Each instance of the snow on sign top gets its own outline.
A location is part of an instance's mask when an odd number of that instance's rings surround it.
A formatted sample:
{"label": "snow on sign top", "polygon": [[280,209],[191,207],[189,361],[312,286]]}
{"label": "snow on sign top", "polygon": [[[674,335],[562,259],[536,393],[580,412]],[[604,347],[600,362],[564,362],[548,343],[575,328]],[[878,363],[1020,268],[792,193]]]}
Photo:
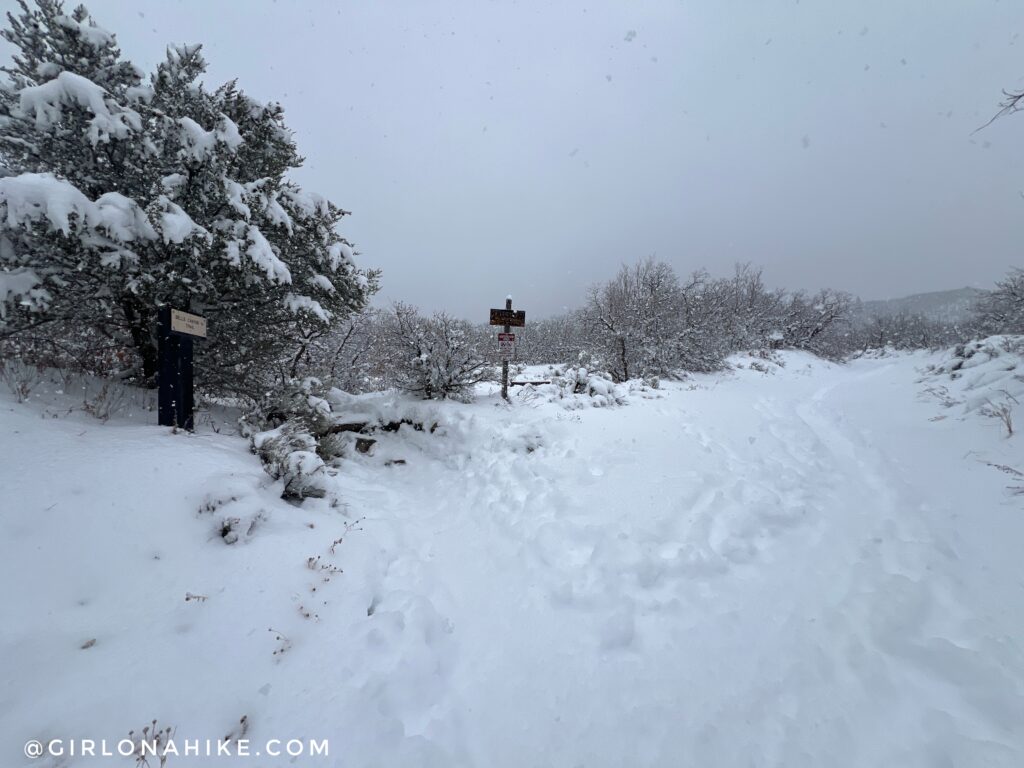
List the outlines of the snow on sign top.
{"label": "snow on sign top", "polygon": [[203,338],[207,338],[207,322],[206,318],[174,309],[171,309],[171,329],[172,333],[176,333]]}

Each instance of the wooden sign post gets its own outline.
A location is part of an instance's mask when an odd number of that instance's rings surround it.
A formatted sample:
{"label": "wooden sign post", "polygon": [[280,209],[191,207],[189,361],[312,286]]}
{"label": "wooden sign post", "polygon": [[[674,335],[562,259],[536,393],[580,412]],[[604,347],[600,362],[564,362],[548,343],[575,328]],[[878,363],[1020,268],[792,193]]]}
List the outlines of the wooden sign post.
{"label": "wooden sign post", "polygon": [[502,354],[502,397],[508,401],[508,381],[509,359],[514,348],[515,335],[510,332],[512,327],[525,327],[525,311],[513,311],[511,295],[506,300],[505,309],[490,309],[490,325],[498,325],[503,326],[503,333],[498,333],[499,349]]}
{"label": "wooden sign post", "polygon": [[158,310],[158,324],[159,369],[158,378],[158,423],[162,426],[180,427],[190,431],[194,429],[193,415],[194,405],[193,374],[193,339],[207,337],[207,323],[206,318],[164,306]]}

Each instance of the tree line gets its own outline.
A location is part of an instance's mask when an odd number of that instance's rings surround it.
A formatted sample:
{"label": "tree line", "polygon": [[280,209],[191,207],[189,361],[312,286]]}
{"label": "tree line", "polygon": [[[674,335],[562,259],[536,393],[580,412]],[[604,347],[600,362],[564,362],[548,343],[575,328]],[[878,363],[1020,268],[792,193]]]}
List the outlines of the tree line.
{"label": "tree line", "polygon": [[[945,348],[973,338],[1000,333],[1024,334],[1024,272],[1017,269],[980,297],[969,316],[962,324],[935,321],[920,314],[867,315],[856,298],[830,288],[811,293],[767,288],[761,269],[739,264],[730,277],[715,278],[700,269],[681,281],[669,264],[648,258],[623,267],[610,279],[592,286],[582,307],[560,315],[531,321],[525,328],[518,328],[515,362],[525,365],[573,365],[604,373],[617,382],[635,378],[673,378],[725,368],[729,356],[736,353],[770,354],[776,350],[796,348],[837,362],[876,349],[908,350]],[[494,327],[460,320],[442,312],[428,316],[403,303],[387,308],[368,308],[347,318],[307,348],[292,375],[317,377],[352,392],[399,388],[428,397],[457,397],[467,394],[474,384],[493,378],[499,361]]]}

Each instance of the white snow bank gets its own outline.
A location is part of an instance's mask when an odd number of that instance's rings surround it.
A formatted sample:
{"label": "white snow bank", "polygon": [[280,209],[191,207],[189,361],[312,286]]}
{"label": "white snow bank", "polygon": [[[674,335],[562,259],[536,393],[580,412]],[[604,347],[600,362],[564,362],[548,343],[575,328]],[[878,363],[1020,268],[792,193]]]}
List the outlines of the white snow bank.
{"label": "white snow bank", "polygon": [[958,345],[940,356],[937,362],[926,364],[921,381],[929,386],[926,392],[935,397],[946,407],[955,409],[962,415],[977,413],[993,416],[992,409],[1004,407],[1013,412],[1024,400],[1024,336],[994,336]]}
{"label": "white snow bank", "polygon": [[[364,531],[342,505],[308,498],[300,509],[279,499],[282,486],[267,476],[243,440],[214,434],[190,435],[121,420],[105,424],[77,414],[42,419],[32,406],[16,405],[0,392],[0,433],[17,439],[0,441],[0,484],[9,503],[0,504],[0,577],[21,585],[5,594],[0,650],[8,660],[0,701],[0,744],[11,746],[31,740],[105,738],[111,745],[154,720],[174,728],[178,739],[221,739],[245,716],[255,752],[270,739],[329,739],[330,757],[300,759],[300,763],[423,765],[438,748],[421,730],[449,709],[453,630],[425,592],[399,577],[398,552],[388,530]],[[98,759],[65,755],[60,766],[82,768]]]}
{"label": "white snow bank", "polygon": [[527,383],[514,388],[515,397],[525,402],[540,400],[556,403],[568,410],[595,407],[619,406],[628,404],[631,395],[649,399],[658,396],[653,383],[637,379],[615,384],[606,374],[589,371],[583,367],[571,366],[557,367],[551,366],[544,370],[530,375],[545,375],[550,383]]}

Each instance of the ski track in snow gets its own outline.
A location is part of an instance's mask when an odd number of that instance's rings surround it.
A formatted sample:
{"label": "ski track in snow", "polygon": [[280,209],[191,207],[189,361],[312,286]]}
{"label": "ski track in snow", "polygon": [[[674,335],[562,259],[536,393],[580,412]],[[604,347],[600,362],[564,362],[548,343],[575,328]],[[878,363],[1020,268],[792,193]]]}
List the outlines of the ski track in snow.
{"label": "ski track in snow", "polygon": [[774,376],[743,372],[694,390],[671,384],[665,398],[571,415],[556,408],[477,406],[461,410],[436,436],[407,430],[381,438],[378,448],[408,458],[408,465],[385,468],[370,456],[347,461],[338,476],[339,495],[365,530],[346,540],[350,561],[339,586],[339,616],[283,658],[275,686],[301,679],[305,716],[271,709],[264,724],[303,723],[310,735],[332,735],[332,765],[619,766],[1018,766],[1024,763],[1024,662],[1019,643],[1024,621],[1015,615],[1024,583],[1010,558],[986,563],[987,542],[977,529],[992,524],[987,538],[1022,538],[1021,513],[1001,496],[998,475],[967,472],[956,426],[929,424],[930,405],[916,401],[912,362],[866,361],[842,368],[794,355]]}

